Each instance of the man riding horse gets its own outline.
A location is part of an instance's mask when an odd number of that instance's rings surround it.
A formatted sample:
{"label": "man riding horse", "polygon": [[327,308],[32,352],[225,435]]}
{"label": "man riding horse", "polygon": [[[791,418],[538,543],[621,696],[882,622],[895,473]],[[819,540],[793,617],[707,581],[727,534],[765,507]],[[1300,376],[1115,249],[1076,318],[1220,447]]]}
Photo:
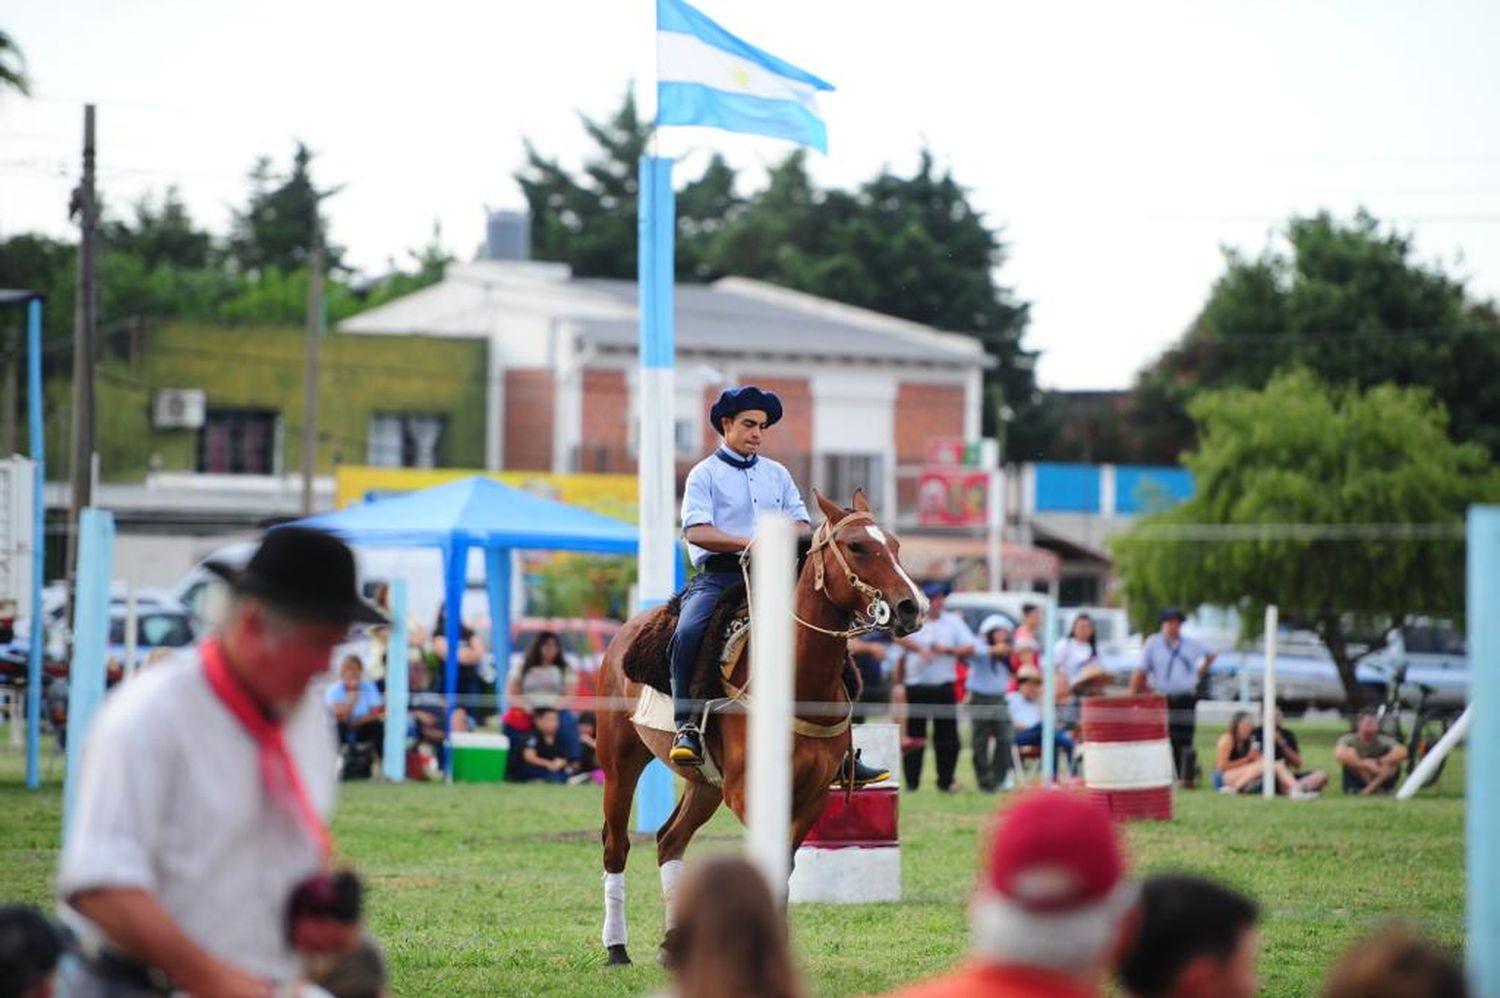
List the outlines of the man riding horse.
{"label": "man riding horse", "polygon": [[[809,530],[809,515],[792,476],[782,464],[760,455],[764,431],[782,419],[783,407],[777,395],[752,385],[725,390],[710,410],[710,422],[723,441],[712,454],[695,465],[687,477],[681,513],[683,533],[692,562],[699,572],[683,593],[677,625],[670,644],[671,682],[677,731],[669,754],[673,763],[694,768],[704,764],[703,736],[694,720],[700,713],[688,699],[706,627],[721,593],[743,580],[740,558],[752,543],[756,514],[769,509],[782,512],[798,523],[802,535]],[[852,775],[856,786],[891,778],[889,771],[865,766],[855,759]],[[839,773],[848,772],[847,758]]]}

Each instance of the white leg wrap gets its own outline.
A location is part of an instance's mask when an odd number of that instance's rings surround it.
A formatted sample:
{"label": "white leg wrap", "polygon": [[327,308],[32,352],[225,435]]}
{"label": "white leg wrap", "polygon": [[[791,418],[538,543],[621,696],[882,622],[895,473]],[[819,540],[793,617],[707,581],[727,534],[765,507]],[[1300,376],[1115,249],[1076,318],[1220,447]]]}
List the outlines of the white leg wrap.
{"label": "white leg wrap", "polygon": [[670,932],[676,926],[676,896],[682,874],[683,864],[682,860],[669,860],[659,866],[664,906],[664,919],[666,931]]}
{"label": "white leg wrap", "polygon": [[628,943],[625,910],[625,877],[622,873],[607,873],[603,875],[605,910],[605,916],[602,937],[603,944],[607,947],[615,945],[624,945]]}

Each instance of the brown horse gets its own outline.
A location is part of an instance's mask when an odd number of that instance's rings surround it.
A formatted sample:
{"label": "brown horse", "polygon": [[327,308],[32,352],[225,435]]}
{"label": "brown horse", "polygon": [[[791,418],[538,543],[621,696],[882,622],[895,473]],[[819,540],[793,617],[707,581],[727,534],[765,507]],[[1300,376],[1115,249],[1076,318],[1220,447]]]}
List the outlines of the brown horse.
{"label": "brown horse", "polygon": [[[843,682],[848,635],[877,626],[907,635],[922,626],[928,601],[899,563],[899,541],[878,526],[862,493],[855,492],[852,509],[844,509],[813,492],[826,519],[815,532],[794,593],[794,699],[796,703],[839,704],[841,708],[829,716],[787,718],[794,731],[791,843],[795,852],[825,808],[828,789],[850,744],[848,692]],[[606,911],[604,937],[610,963],[629,963],[624,912],[624,871],[629,850],[628,819],[638,778],[653,756],[667,764],[673,734],[635,724],[628,710],[610,709],[598,713],[597,753],[605,777],[603,848]],[[682,858],[693,835],[724,802],[745,821],[747,716],[743,711],[717,714],[705,734],[705,747],[722,775],[722,786],[713,785],[702,770],[672,766],[688,783],[672,814],[657,833],[657,856],[667,914],[667,935],[661,957],[670,959],[674,935],[673,898]],[[643,686],[627,678],[622,665],[629,647],[646,626],[663,626],[658,616],[669,611],[661,606],[634,616],[611,641],[599,674],[600,697],[635,703]],[[732,694],[745,686],[750,655],[747,647],[725,685]]]}

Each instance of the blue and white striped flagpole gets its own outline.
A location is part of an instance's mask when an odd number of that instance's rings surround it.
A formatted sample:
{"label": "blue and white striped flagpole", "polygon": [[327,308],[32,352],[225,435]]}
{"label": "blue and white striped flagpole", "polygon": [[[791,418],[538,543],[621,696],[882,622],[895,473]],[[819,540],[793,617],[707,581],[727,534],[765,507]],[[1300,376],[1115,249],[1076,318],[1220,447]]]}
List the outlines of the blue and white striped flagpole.
{"label": "blue and white striped flagpole", "polygon": [[[675,337],[674,332],[674,273],[675,197],[672,185],[672,159],[648,155],[639,161],[638,283],[639,287],[639,377],[638,394],[640,421],[638,473],[640,535],[638,585],[640,607],[644,609],[665,603],[672,594],[676,577],[674,398]],[[636,830],[653,833],[665,822],[673,806],[673,781],[670,769],[654,759],[641,777],[637,799]]]}
{"label": "blue and white striped flagpole", "polygon": [[1472,715],[1466,763],[1467,901],[1467,962],[1470,984],[1475,995],[1500,995],[1500,878],[1500,856],[1494,846],[1500,832],[1500,726],[1495,722],[1500,713],[1500,588],[1500,506],[1472,506],[1468,513],[1467,546],[1467,637],[1471,666],[1468,713]]}

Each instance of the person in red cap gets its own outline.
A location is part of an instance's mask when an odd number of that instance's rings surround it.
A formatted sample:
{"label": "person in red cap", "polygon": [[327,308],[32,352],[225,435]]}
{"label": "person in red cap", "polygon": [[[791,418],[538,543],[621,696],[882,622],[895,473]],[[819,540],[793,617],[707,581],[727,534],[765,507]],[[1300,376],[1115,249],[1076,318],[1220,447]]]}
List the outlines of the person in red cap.
{"label": "person in red cap", "polygon": [[1124,858],[1113,824],[1105,812],[1082,795],[1060,790],[1027,793],[1004,813],[990,847],[989,862],[971,900],[972,959],[947,975],[895,992],[894,998],[1084,998],[1099,995],[1104,982],[1129,952],[1138,922],[1138,885],[1127,877]]}

